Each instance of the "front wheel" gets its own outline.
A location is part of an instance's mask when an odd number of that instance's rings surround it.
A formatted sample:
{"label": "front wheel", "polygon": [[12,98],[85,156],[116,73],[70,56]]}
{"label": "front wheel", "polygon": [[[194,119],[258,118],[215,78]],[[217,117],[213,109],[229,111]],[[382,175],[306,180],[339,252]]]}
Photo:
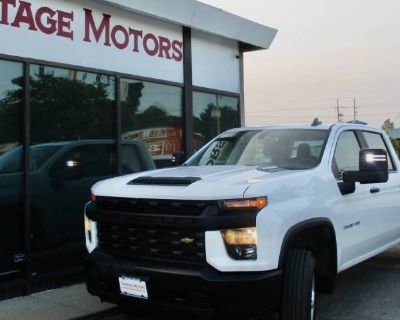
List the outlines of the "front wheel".
{"label": "front wheel", "polygon": [[297,249],[289,252],[284,271],[284,276],[280,320],[315,320],[316,295],[315,284],[315,261],[312,252],[308,250]]}

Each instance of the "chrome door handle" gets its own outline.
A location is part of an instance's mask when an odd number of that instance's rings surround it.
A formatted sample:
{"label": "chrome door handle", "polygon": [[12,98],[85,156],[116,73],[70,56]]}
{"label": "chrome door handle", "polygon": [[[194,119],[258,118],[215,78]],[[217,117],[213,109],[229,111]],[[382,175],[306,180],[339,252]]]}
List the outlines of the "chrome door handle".
{"label": "chrome door handle", "polygon": [[374,187],[370,189],[370,193],[373,193],[371,194],[375,193],[379,193],[380,192],[380,188]]}

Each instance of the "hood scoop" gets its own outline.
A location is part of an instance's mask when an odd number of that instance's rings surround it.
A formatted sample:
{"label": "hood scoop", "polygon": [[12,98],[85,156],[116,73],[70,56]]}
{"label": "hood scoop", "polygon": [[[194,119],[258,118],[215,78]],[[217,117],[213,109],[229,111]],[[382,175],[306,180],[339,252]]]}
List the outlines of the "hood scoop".
{"label": "hood scoop", "polygon": [[128,185],[153,185],[174,186],[188,186],[197,181],[201,180],[201,178],[195,177],[161,177],[143,176],[145,177],[140,177],[133,180],[128,183]]}

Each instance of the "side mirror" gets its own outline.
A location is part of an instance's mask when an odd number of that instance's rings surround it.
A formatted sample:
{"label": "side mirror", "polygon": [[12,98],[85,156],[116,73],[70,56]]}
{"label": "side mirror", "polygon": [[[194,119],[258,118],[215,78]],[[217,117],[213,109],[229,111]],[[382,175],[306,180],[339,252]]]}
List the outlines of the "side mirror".
{"label": "side mirror", "polygon": [[66,160],[62,160],[58,162],[50,169],[49,173],[49,177],[54,180],[61,182],[80,180],[83,176],[82,168],[82,164],[80,160],[72,160],[64,161]]}
{"label": "side mirror", "polygon": [[185,153],[181,151],[173,154],[171,161],[172,162],[172,166],[178,166],[182,165],[185,161]]}
{"label": "side mirror", "polygon": [[352,183],[359,182],[362,184],[383,183],[388,181],[388,156],[386,151],[382,149],[361,149],[359,156],[359,171],[348,171],[343,173],[343,182],[348,183]]}
{"label": "side mirror", "polygon": [[66,167],[65,173],[66,173],[65,179],[63,180],[69,181],[80,180],[82,177],[82,165],[80,160],[70,160],[65,163]]}

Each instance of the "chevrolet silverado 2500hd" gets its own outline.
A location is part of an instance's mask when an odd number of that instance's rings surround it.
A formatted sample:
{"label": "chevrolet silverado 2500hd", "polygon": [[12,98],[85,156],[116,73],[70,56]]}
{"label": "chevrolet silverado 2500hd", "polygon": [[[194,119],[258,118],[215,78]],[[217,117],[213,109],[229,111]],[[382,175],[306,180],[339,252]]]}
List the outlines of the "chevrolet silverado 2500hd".
{"label": "chevrolet silverado 2500hd", "polygon": [[383,131],[361,123],[341,123],[328,125],[315,120],[313,124],[287,125],[234,129],[221,134],[196,153],[183,166],[120,177],[97,183],[92,189],[92,200],[85,207],[86,243],[89,254],[86,264],[88,291],[107,301],[135,304],[144,307],[157,305],[212,310],[219,314],[242,315],[259,313],[263,309],[279,308],[282,320],[315,319],[315,304],[318,291],[332,291],[336,274],[393,246],[400,242],[400,186],[399,161],[389,139]]}

